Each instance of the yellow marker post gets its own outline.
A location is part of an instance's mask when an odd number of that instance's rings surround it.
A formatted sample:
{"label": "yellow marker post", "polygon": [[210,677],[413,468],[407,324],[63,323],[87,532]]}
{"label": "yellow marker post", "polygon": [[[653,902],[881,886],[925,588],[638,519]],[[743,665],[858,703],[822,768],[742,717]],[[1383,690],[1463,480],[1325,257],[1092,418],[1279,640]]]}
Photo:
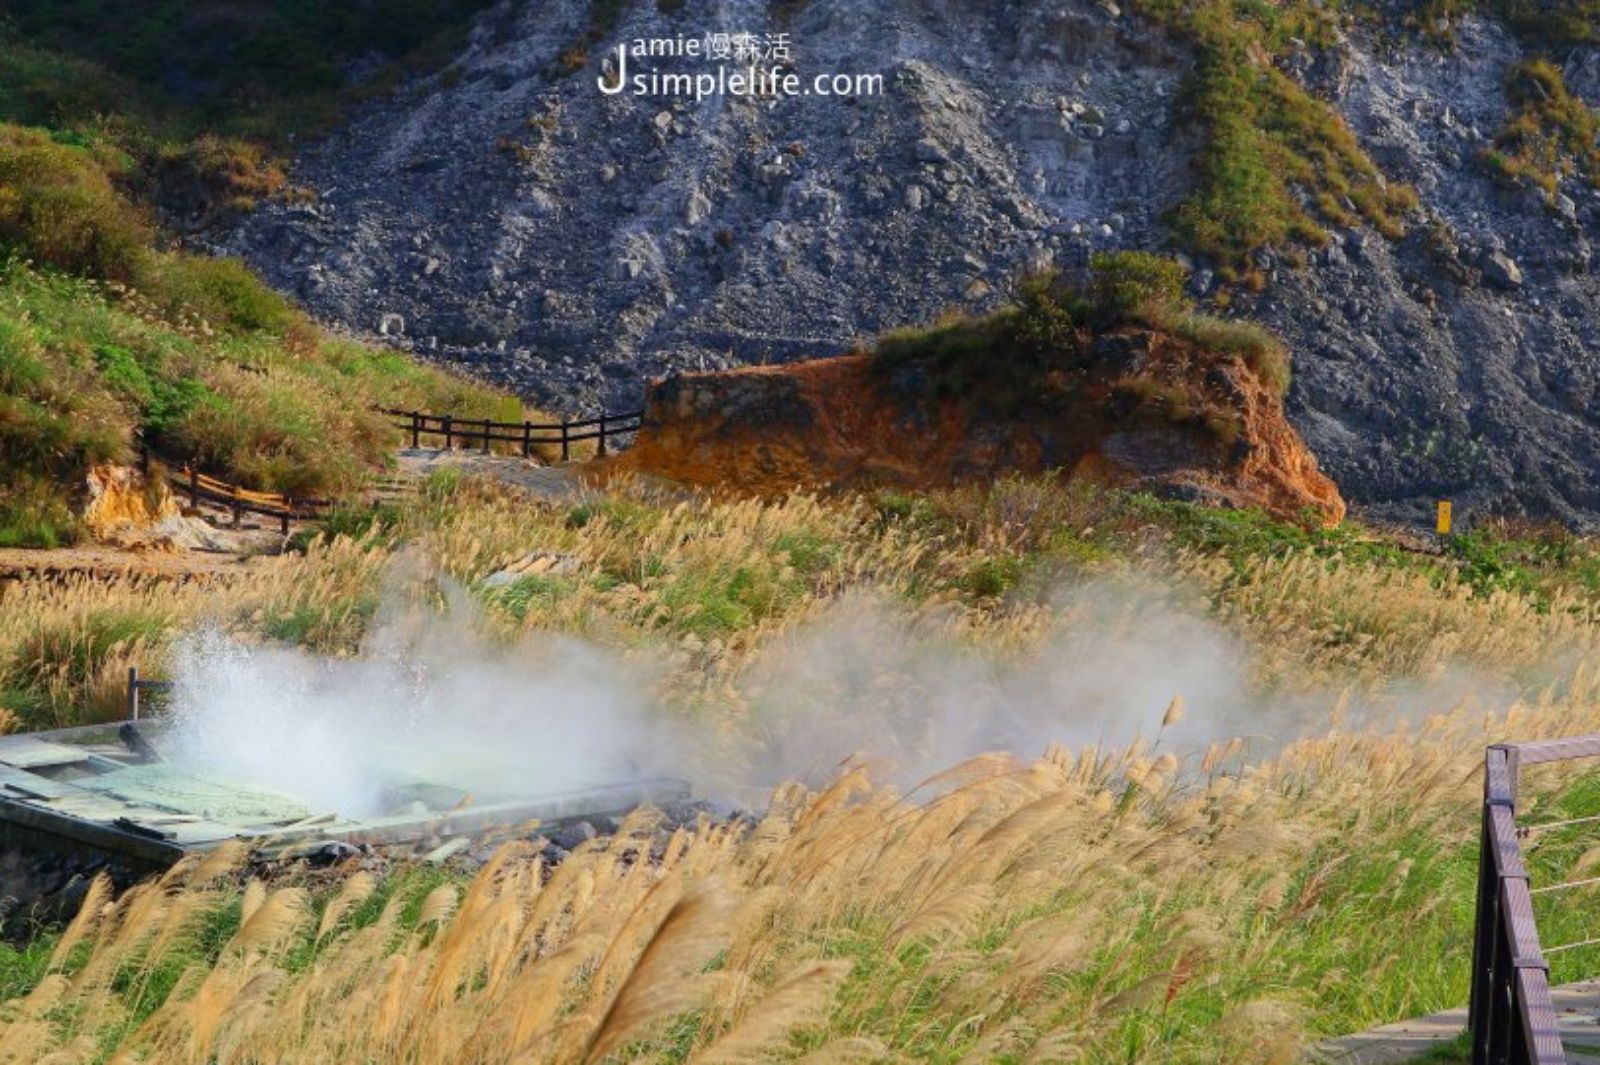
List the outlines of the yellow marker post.
{"label": "yellow marker post", "polygon": [[1441,536],[1450,535],[1452,527],[1452,504],[1448,501],[1442,501],[1438,504],[1437,525],[1437,533]]}

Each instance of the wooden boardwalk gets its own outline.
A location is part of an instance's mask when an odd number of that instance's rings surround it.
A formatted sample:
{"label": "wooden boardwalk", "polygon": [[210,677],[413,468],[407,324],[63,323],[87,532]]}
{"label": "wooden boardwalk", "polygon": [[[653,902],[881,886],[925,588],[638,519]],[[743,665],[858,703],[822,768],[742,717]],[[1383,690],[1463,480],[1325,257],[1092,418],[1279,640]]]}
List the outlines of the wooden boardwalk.
{"label": "wooden boardwalk", "polygon": [[[1321,1043],[1308,1052],[1303,1061],[1317,1065],[1394,1065],[1414,1061],[1434,1048],[1447,1044],[1459,1036],[1467,1026],[1467,1009],[1463,1007],[1427,1017],[1397,1023]],[[1569,1065],[1600,1065],[1600,979],[1556,987],[1551,992]]]}

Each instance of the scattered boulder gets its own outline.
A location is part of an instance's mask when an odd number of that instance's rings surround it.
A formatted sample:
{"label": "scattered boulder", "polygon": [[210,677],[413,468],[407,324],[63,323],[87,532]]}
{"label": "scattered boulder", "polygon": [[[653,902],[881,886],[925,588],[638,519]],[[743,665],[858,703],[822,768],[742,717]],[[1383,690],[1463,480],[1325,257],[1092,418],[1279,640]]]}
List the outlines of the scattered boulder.
{"label": "scattered boulder", "polygon": [[1515,289],[1522,286],[1524,280],[1522,271],[1514,260],[1503,252],[1494,250],[1485,258],[1483,270],[1484,279],[1491,284],[1502,289]]}
{"label": "scattered boulder", "polygon": [[526,577],[559,575],[575,572],[579,566],[578,560],[573,555],[538,551],[533,551],[519,558],[510,564],[483,579],[482,584],[485,588],[497,588],[509,586]]}

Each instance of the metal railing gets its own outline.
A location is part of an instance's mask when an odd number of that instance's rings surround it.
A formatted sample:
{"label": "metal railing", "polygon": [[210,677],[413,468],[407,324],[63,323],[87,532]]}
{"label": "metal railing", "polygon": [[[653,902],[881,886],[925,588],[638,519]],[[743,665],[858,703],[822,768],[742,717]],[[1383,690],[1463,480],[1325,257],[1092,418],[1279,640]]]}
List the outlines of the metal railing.
{"label": "metal railing", "polygon": [[1566,1060],[1550,990],[1548,955],[1600,943],[1596,938],[1541,949],[1533,905],[1533,895],[1567,890],[1600,881],[1588,878],[1532,888],[1520,841],[1532,830],[1599,821],[1600,816],[1518,826],[1515,811],[1520,769],[1544,763],[1600,756],[1600,734],[1567,739],[1491,746],[1486,754],[1480,865],[1469,1021],[1474,1065],[1565,1065]]}
{"label": "metal railing", "polygon": [[615,414],[603,414],[596,418],[575,421],[564,419],[560,423],[500,422],[457,418],[453,416],[378,407],[378,412],[395,419],[391,424],[409,435],[412,449],[420,448],[423,437],[442,437],[445,450],[476,447],[487,455],[495,442],[519,446],[522,457],[530,457],[535,446],[560,446],[562,461],[570,461],[572,444],[596,439],[598,455],[604,457],[608,452],[608,440],[637,434],[642,422],[644,411]]}
{"label": "metal railing", "polygon": [[174,685],[170,680],[157,680],[141,678],[137,667],[129,667],[128,672],[128,683],[126,699],[127,713],[127,721],[139,721],[144,708],[145,693],[168,694]]}

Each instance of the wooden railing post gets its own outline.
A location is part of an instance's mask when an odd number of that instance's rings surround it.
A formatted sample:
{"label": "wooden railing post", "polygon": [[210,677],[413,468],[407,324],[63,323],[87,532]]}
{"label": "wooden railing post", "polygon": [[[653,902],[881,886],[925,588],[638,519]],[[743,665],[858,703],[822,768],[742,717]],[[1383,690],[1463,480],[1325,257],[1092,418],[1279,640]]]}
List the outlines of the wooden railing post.
{"label": "wooden railing post", "polygon": [[288,497],[284,497],[284,506],[280,518],[281,535],[288,536],[290,524],[290,518],[293,508],[293,503]]}
{"label": "wooden railing post", "polygon": [[1501,916],[1499,910],[1499,885],[1495,864],[1490,783],[1494,779],[1493,762],[1501,753],[1490,748],[1485,760],[1485,784],[1480,849],[1480,856],[1472,973],[1469,991],[1469,1022],[1473,1032],[1473,1065],[1490,1065],[1489,1048],[1493,1040],[1492,1034],[1500,1019],[1497,1000],[1507,994],[1502,979],[1503,967],[1499,954],[1501,935]]}
{"label": "wooden railing post", "polygon": [[486,455],[490,454],[491,450],[491,420],[487,418],[483,420],[482,447],[482,453]]}
{"label": "wooden railing post", "polygon": [[232,499],[231,505],[232,515],[232,526],[237,529],[240,526],[242,518],[242,503],[240,493],[240,487],[231,485],[230,492]]}
{"label": "wooden railing post", "polygon": [[411,446],[414,451],[420,448],[420,438],[422,427],[422,416],[420,412],[414,411],[411,414]]}
{"label": "wooden railing post", "polygon": [[188,478],[191,509],[198,509],[199,505],[199,495],[198,474],[194,467],[191,465],[185,468]]}
{"label": "wooden railing post", "polygon": [[563,415],[561,423],[561,459],[564,463],[570,461],[570,443],[569,420],[567,416]]}
{"label": "wooden railing post", "polygon": [[453,450],[454,445],[453,436],[453,417],[450,415],[445,415],[442,420],[443,422],[443,431],[445,439],[445,450]]}
{"label": "wooden railing post", "polygon": [[527,459],[531,457],[532,437],[532,422],[524,420],[523,428],[522,451],[522,458]]}
{"label": "wooden railing post", "polygon": [[137,721],[139,717],[139,674],[136,666],[130,666],[128,670],[127,713],[127,719],[131,721]]}
{"label": "wooden railing post", "polygon": [[607,427],[607,417],[603,412],[599,419],[598,430],[598,457],[603,458],[607,456],[607,445],[606,441]]}

